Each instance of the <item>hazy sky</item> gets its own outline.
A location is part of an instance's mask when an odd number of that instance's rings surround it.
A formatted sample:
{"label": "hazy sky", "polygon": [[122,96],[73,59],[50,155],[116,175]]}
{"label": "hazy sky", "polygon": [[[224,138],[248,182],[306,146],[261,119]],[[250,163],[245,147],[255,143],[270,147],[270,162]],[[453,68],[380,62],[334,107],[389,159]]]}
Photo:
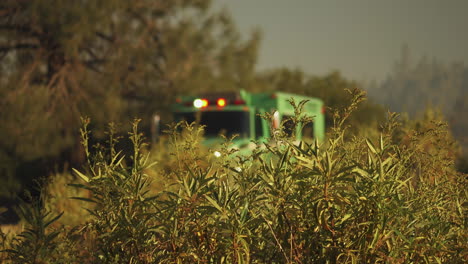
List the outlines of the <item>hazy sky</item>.
{"label": "hazy sky", "polygon": [[258,70],[281,66],[298,67],[311,74],[323,74],[335,69],[340,70],[346,77],[358,80],[383,79],[392,68],[395,61],[399,56],[402,45],[406,43],[409,47],[413,58],[417,59],[425,55],[436,58],[446,63],[456,61],[468,62],[468,0],[263,0],[214,0],[215,6],[224,7],[230,10],[239,29],[245,36],[255,28],[261,28],[263,36],[258,65]]}

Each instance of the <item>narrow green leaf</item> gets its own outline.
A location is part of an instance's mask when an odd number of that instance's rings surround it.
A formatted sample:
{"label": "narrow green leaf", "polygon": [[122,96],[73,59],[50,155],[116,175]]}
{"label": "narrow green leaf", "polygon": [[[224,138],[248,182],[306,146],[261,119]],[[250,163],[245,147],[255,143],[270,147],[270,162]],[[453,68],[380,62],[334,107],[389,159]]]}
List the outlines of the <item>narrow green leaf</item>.
{"label": "narrow green leaf", "polygon": [[288,146],[286,149],[287,150],[283,153],[283,157],[282,155],[278,168],[278,169],[282,169],[286,163],[286,161],[289,155],[289,150],[292,148]]}
{"label": "narrow green leaf", "polygon": [[223,210],[217,202],[213,199],[207,195],[204,195],[205,198],[217,209],[221,212],[223,212]]}
{"label": "narrow green leaf", "polygon": [[68,186],[80,189],[83,189],[92,191],[93,189],[83,184],[78,184],[70,183],[72,184],[67,184]]}
{"label": "narrow green leaf", "polygon": [[380,134],[380,141],[379,139],[380,145],[380,150],[383,150],[384,149],[384,145],[383,138],[382,134]]}
{"label": "narrow green leaf", "polygon": [[74,168],[73,167],[73,171],[81,178],[86,182],[89,182],[90,181],[88,177],[80,172]]}
{"label": "narrow green leaf", "polygon": [[349,219],[352,215],[351,214],[347,214],[344,216],[343,217],[340,221],[342,223]]}
{"label": "narrow green leaf", "polygon": [[51,224],[60,218],[64,213],[65,212],[61,212],[60,214],[56,216],[52,219],[47,222],[44,226],[45,227],[49,226]]}
{"label": "narrow green leaf", "polygon": [[98,203],[94,200],[89,198],[79,197],[70,197],[70,199],[80,200],[93,203]]}
{"label": "narrow green leaf", "polygon": [[366,142],[368,147],[371,151],[372,153],[376,154],[378,153],[375,148],[372,142],[368,139],[366,139]]}
{"label": "narrow green leaf", "polygon": [[329,152],[326,152],[326,156],[325,159],[326,157],[327,169],[327,173],[330,174],[332,172],[333,164],[334,163],[331,157]]}
{"label": "narrow green leaf", "polygon": [[[119,152],[115,154],[115,156],[111,159],[110,163],[111,165],[114,164],[116,165],[121,164],[122,161],[124,157],[122,154],[122,156],[120,155],[122,152],[123,151],[119,151]],[[116,163],[117,158],[121,158],[119,159]]]}
{"label": "narrow green leaf", "polygon": [[53,232],[48,234],[46,238],[45,239],[45,243],[48,244],[52,242],[60,233],[59,231],[55,231]]}
{"label": "narrow green leaf", "polygon": [[360,168],[356,168],[358,167],[354,168],[353,167],[352,172],[357,174],[363,177],[367,178],[371,178],[370,174],[366,171]]}
{"label": "narrow green leaf", "polygon": [[250,202],[246,201],[240,215],[240,220],[242,223],[245,222],[245,219],[249,209],[248,210],[249,204],[249,203]]}

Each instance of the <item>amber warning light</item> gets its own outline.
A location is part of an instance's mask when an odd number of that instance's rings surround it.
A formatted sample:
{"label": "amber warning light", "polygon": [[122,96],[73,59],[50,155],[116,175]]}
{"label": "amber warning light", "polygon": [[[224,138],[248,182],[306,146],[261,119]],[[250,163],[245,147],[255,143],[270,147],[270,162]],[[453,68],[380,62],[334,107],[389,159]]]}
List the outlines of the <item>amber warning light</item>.
{"label": "amber warning light", "polygon": [[219,98],[217,101],[217,105],[220,107],[224,107],[226,104],[226,100],[223,98]]}

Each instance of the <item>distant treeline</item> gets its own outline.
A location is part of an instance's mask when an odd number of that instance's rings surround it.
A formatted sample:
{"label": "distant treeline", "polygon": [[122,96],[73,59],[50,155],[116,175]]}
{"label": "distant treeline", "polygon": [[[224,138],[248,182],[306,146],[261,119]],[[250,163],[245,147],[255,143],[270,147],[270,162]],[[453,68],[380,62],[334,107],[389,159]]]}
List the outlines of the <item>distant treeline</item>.
{"label": "distant treeline", "polygon": [[370,96],[379,102],[387,106],[393,111],[406,112],[412,117],[420,117],[428,107],[438,111],[446,119],[450,126],[453,134],[463,148],[466,156],[468,153],[468,135],[466,132],[468,129],[468,108],[468,67],[461,62],[443,63],[439,60],[435,58],[422,57],[417,61],[412,58],[410,49],[407,45],[403,45],[401,52],[401,57],[395,64],[393,70],[383,82],[379,84],[374,83],[368,88]]}

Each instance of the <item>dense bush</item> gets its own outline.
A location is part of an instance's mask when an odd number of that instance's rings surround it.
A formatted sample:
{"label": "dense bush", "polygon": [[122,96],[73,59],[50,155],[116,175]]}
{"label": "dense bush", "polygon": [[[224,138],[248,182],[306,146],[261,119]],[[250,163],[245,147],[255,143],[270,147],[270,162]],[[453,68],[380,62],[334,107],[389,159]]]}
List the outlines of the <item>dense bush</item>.
{"label": "dense bush", "polygon": [[[467,263],[467,177],[456,172],[450,154],[451,143],[443,123],[428,121],[429,125],[411,129],[400,124],[396,115],[390,114],[387,123],[382,126],[381,135],[375,139],[348,136],[344,121],[364,97],[358,92],[349,107],[335,114],[334,125],[325,143],[298,143],[280,130],[275,132],[270,145],[256,148],[250,156],[237,156],[227,140],[223,147],[223,156],[216,158],[201,147],[199,143],[203,129],[191,124],[177,124],[168,135],[171,146],[161,145],[150,154],[144,146],[136,123],[129,135],[134,147],[132,155],[127,157],[115,149],[116,138],[110,133],[109,146],[92,149],[87,145],[89,134],[85,124],[82,134],[89,161],[89,170],[75,172],[81,182],[71,184],[82,196],[74,198],[83,201],[89,216],[88,220],[73,226],[58,223],[61,214],[52,208],[24,207],[22,211],[29,221],[24,232],[12,240],[4,240],[3,261],[27,263]],[[298,126],[308,122],[298,115],[291,120]],[[171,156],[161,148],[170,148]],[[66,210],[62,217],[69,217]]]}

